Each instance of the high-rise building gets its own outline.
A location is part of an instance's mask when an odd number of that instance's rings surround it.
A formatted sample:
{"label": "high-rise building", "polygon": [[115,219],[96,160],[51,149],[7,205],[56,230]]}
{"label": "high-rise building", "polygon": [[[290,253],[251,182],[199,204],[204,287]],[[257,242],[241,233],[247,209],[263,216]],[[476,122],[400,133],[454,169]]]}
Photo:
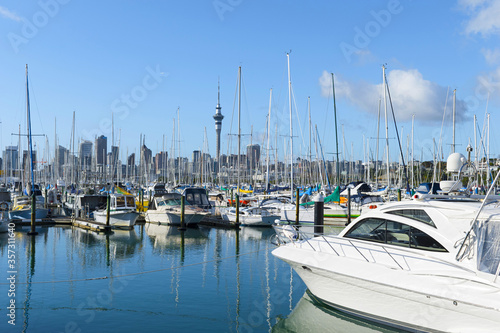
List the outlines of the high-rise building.
{"label": "high-rise building", "polygon": [[113,168],[116,169],[118,163],[119,157],[119,147],[117,146],[111,146],[111,157],[110,161],[109,161]]}
{"label": "high-rise building", "polygon": [[197,173],[200,171],[201,155],[201,151],[197,150],[195,150],[194,152],[193,150],[192,157],[193,173]]}
{"label": "high-rise building", "polygon": [[92,147],[93,145],[91,141],[90,141],[85,140],[80,143],[80,150],[79,154],[80,164],[84,169],[89,169],[91,164],[92,164]]}
{"label": "high-rise building", "polygon": [[3,157],[5,165],[5,170],[8,172],[18,169],[18,157],[19,159],[18,151],[18,147],[16,146],[7,146],[4,152],[3,153]]}
{"label": "high-rise building", "polygon": [[143,146],[141,148],[143,162],[145,165],[149,165],[151,162],[152,157],[152,153],[151,149],[149,149],[144,143]]}
{"label": "high-rise building", "polygon": [[247,167],[250,169],[254,169],[258,166],[260,159],[260,145],[257,144],[247,145]]}
{"label": "high-rise building", "polygon": [[106,164],[107,148],[107,138],[103,134],[96,139],[95,148],[95,152],[96,164],[101,166]]}
{"label": "high-rise building", "polygon": [[168,154],[165,150],[164,152],[160,152],[156,154],[155,159],[155,168],[156,174],[162,174],[167,168]]}
{"label": "high-rise building", "polygon": [[216,108],[216,113],[213,117],[215,121],[216,139],[216,155],[215,157],[217,162],[219,161],[220,151],[220,141],[221,133],[222,121],[224,117],[221,113],[220,98],[220,83],[218,86],[218,100]]}

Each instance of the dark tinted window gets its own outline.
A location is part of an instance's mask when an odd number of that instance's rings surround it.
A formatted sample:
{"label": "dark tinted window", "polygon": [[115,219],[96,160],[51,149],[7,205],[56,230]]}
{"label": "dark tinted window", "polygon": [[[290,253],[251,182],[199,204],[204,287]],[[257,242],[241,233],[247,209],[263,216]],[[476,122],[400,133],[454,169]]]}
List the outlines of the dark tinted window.
{"label": "dark tinted window", "polygon": [[401,223],[383,219],[373,218],[366,218],[355,225],[345,236],[345,237],[365,240],[382,243],[406,247],[410,247],[429,251],[446,252],[448,251],[438,242],[430,236],[418,229]]}
{"label": "dark tinted window", "polygon": [[435,225],[430,217],[424,210],[418,209],[401,209],[399,210],[395,210],[387,212],[387,213],[401,216],[409,218],[429,225],[435,228]]}

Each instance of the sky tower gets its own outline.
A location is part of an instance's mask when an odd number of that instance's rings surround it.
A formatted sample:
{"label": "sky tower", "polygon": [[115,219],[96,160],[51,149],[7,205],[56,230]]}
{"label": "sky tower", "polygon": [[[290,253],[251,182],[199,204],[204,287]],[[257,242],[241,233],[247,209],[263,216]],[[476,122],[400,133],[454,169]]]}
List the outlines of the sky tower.
{"label": "sky tower", "polygon": [[215,121],[216,139],[216,161],[219,162],[220,152],[220,141],[221,131],[222,121],[224,117],[221,113],[220,98],[220,82],[218,85],[218,102],[216,108],[216,113],[213,117]]}

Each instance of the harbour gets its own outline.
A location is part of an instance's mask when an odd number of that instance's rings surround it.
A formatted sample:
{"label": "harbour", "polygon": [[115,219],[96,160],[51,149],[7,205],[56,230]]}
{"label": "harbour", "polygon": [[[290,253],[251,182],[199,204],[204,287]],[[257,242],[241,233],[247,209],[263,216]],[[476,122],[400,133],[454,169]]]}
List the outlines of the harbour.
{"label": "harbour", "polygon": [[[303,314],[303,320],[311,320],[309,312],[317,312],[325,328],[331,320],[343,322],[348,327],[363,328],[368,332],[390,332],[374,324],[360,322],[354,318],[344,319],[345,315],[327,316],[323,311],[329,311],[304,299],[306,288],[297,275],[284,263],[270,254],[273,246],[269,240],[274,233],[272,228],[244,228],[240,230],[199,227],[181,232],[169,226],[141,224],[130,230],[115,230],[111,235],[64,225],[38,227],[38,236],[27,236],[29,227],[15,228],[16,256],[16,326],[10,326],[5,319],[0,322],[0,331],[5,332],[94,332],[117,331],[179,332],[183,331],[230,332],[289,332],[296,331],[290,323],[302,315],[295,313],[289,317],[298,303],[306,303],[307,314]],[[0,233],[0,253],[3,261],[7,254],[8,236]],[[2,270],[1,293],[7,295],[6,275]],[[6,319],[6,307],[2,306],[0,313]]]}
{"label": "harbour", "polygon": [[339,1],[295,2],[219,0],[201,2],[155,1],[144,2],[42,0],[35,2],[10,2],[0,5],[0,31],[4,31],[0,107],[0,332],[14,332],[236,332],[312,333],[321,332],[396,332],[497,333],[500,325],[500,142],[494,126],[500,102],[499,0],[462,0],[429,4],[404,0],[352,3]]}

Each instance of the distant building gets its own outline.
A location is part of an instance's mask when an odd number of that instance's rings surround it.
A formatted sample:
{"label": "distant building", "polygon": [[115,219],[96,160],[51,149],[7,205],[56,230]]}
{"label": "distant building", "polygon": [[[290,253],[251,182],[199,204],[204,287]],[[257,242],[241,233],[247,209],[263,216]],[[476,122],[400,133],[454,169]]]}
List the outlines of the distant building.
{"label": "distant building", "polygon": [[106,137],[102,135],[96,139],[95,148],[95,152],[96,164],[101,166],[106,164],[107,148],[107,137]]}
{"label": "distant building", "polygon": [[256,144],[252,144],[254,145],[248,145],[247,148],[247,168],[251,170],[256,168],[259,164],[260,160],[260,145]]}
{"label": "distant building", "polygon": [[162,174],[167,168],[168,154],[165,150],[165,152],[160,152],[156,154],[155,159],[155,170],[156,174]]}
{"label": "distant building", "polygon": [[143,146],[141,148],[142,157],[143,161],[145,164],[146,165],[150,164],[152,159],[152,153],[151,149],[149,149],[144,143]]}
{"label": "distant building", "polygon": [[92,149],[93,145],[91,141],[90,141],[85,140],[80,143],[79,156],[80,164],[83,169],[89,169],[92,163]]}
{"label": "distant building", "polygon": [[7,146],[4,151],[3,154],[3,159],[5,163],[5,169],[8,173],[9,170],[14,170],[18,169],[18,161],[19,157],[18,152],[18,147],[16,146]]}

